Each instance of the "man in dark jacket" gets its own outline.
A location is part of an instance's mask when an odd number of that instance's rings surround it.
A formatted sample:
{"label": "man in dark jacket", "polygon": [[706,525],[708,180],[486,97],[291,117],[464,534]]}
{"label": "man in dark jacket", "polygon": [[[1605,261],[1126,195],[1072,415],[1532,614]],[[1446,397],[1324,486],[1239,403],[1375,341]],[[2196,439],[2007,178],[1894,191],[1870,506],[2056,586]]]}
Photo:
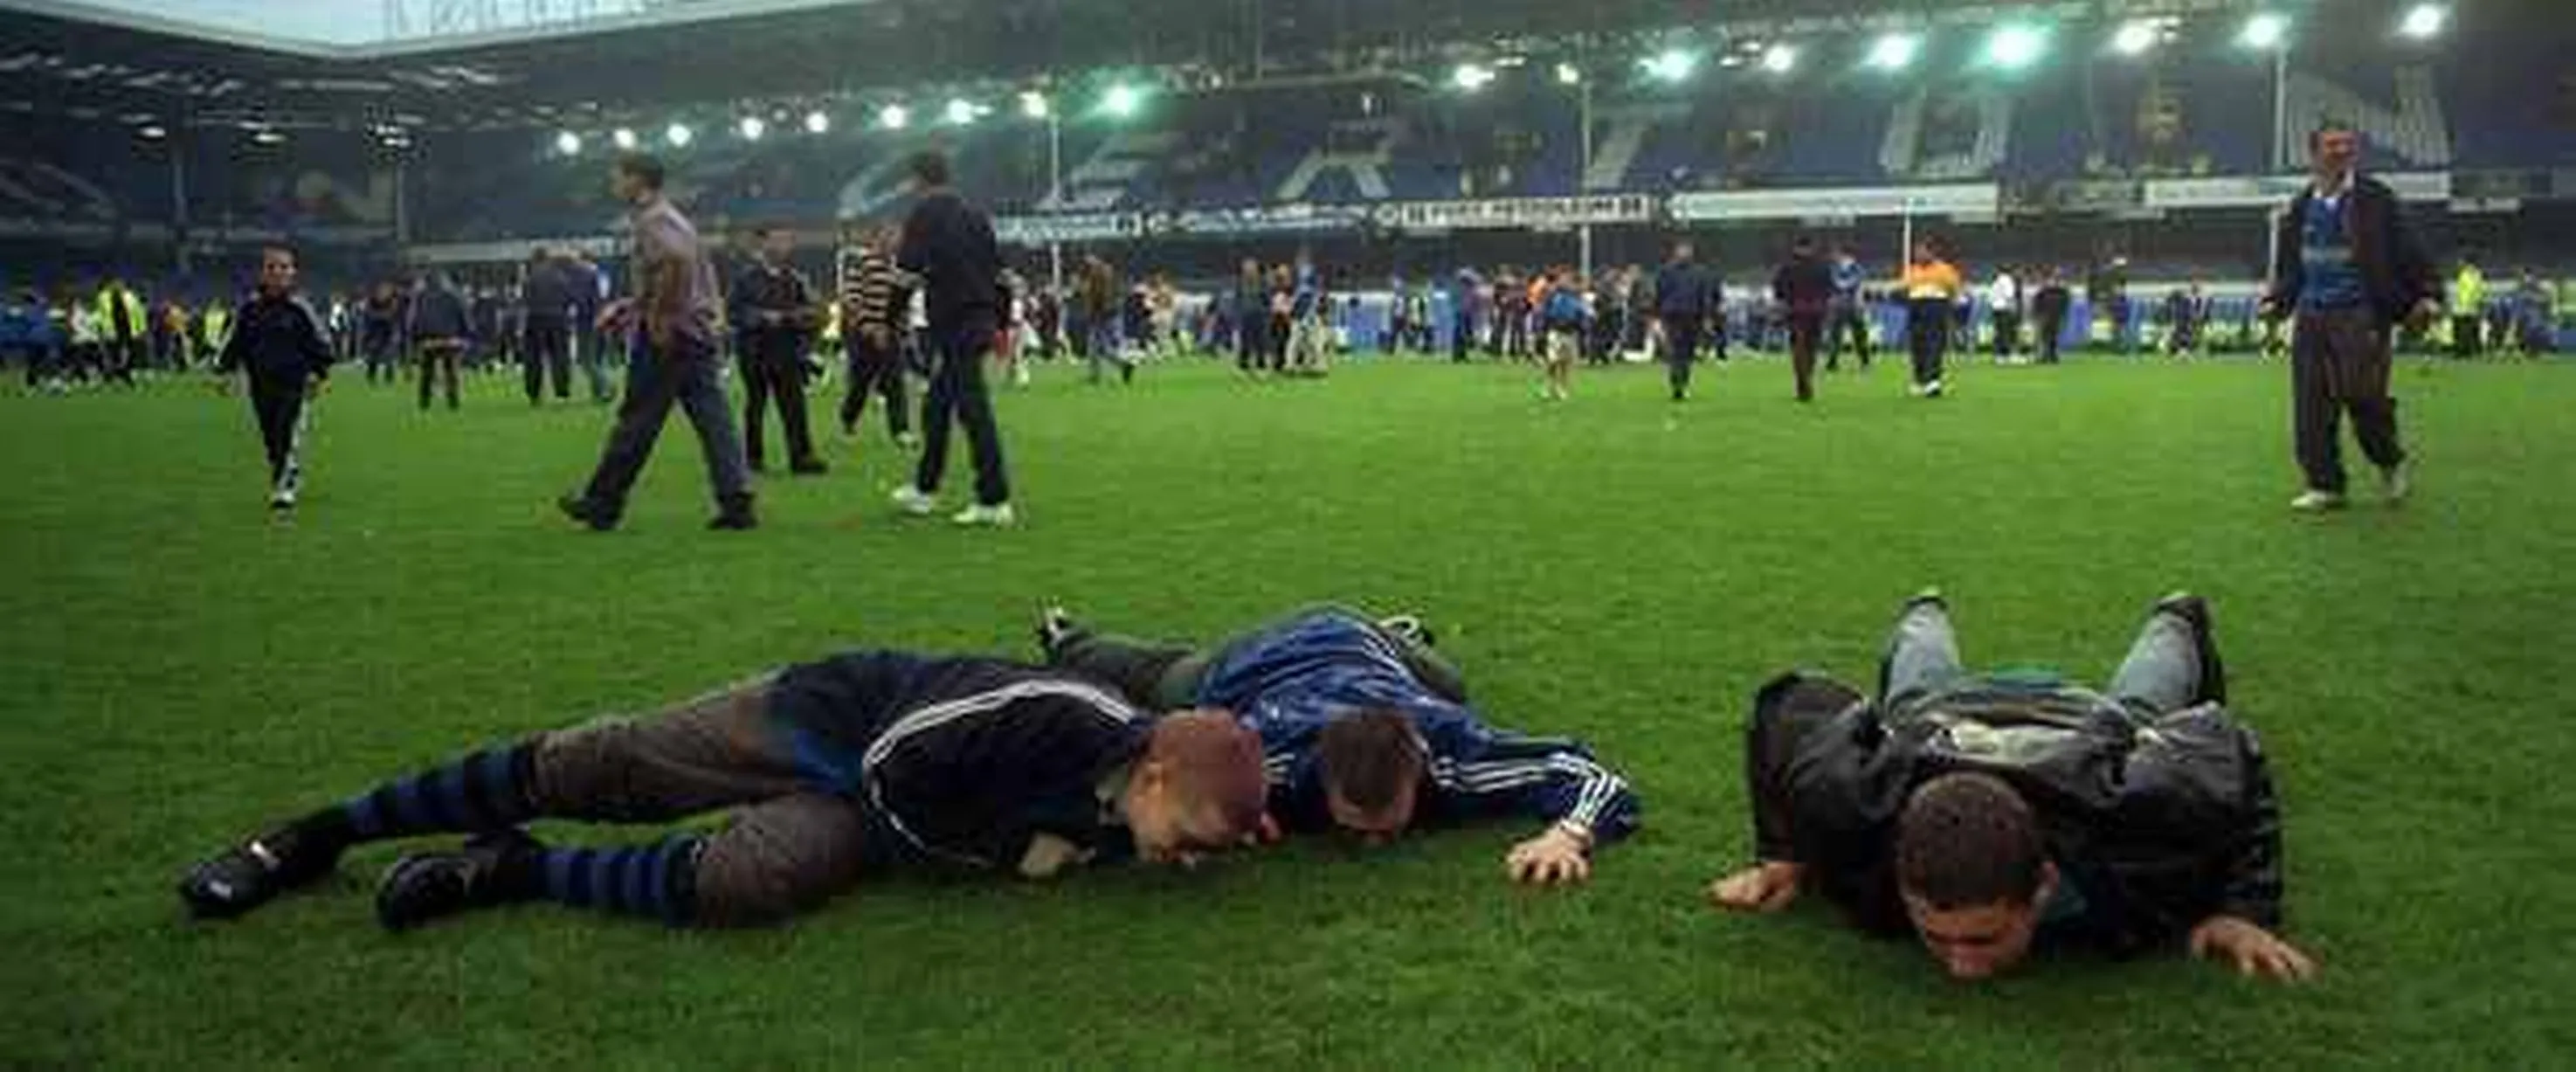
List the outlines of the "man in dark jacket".
{"label": "man in dark jacket", "polygon": [[533,251],[521,284],[524,375],[524,389],[532,406],[542,405],[548,375],[552,377],[553,396],[560,402],[570,397],[572,323],[577,303],[575,287],[585,283],[571,266],[540,247]]}
{"label": "man in dark jacket", "polygon": [[2080,944],[2122,955],[2166,947],[2229,961],[2242,972],[2295,981],[2313,973],[2313,961],[2273,933],[2281,925],[2280,818],[2263,751],[2254,734],[2224,712],[2225,683],[2204,601],[2182,593],[2159,602],[2108,690],[2095,693],[2038,670],[1972,675],[1962,666],[1946,606],[1928,592],[1907,604],[1882,665],[1878,702],[1820,676],[1784,675],[1758,694],[1746,746],[1757,864],[1711,885],[1710,898],[1728,910],[1773,912],[1815,889],[1866,930],[1917,935],[1954,978],[1977,979],[2011,968],[2036,945]]}
{"label": "man in dark jacket", "polygon": [[412,301],[406,336],[414,341],[420,363],[418,405],[425,412],[431,405],[434,378],[443,374],[447,404],[452,411],[460,408],[459,361],[476,334],[468,300],[456,290],[443,272],[429,275]]}
{"label": "man in dark jacket", "polygon": [[1683,402],[1688,396],[1692,371],[1703,332],[1723,305],[1716,277],[1694,262],[1694,243],[1683,241],[1676,244],[1668,261],[1655,278],[1655,316],[1664,333],[1672,401]]}
{"label": "man in dark jacket", "polygon": [[295,293],[297,267],[294,252],[280,247],[264,250],[257,294],[242,307],[217,360],[217,373],[246,372],[251,400],[269,462],[271,509],[292,510],[300,490],[300,424],[306,400],[323,387],[331,360],[331,349],[319,315]]}
{"label": "man in dark jacket", "polygon": [[[189,869],[178,892],[198,919],[236,918],[287,890],[326,877],[351,846],[440,833],[473,835],[459,850],[405,856],[383,875],[375,902],[380,924],[397,931],[472,909],[533,900],[658,919],[672,926],[715,927],[770,923],[815,906],[892,865],[937,863],[1045,879],[1084,862],[1130,857],[1182,864],[1247,843],[1263,825],[1264,783],[1259,739],[1223,712],[1149,713],[1081,677],[994,660],[857,651],[785,669],[639,719],[609,718],[465,755],[277,826]],[[681,831],[649,844],[603,849],[545,846],[520,828],[539,817],[613,823],[665,823],[730,807],[730,823],[711,832]]]}
{"label": "man in dark jacket", "polygon": [[2058,364],[2060,359],[2060,343],[2071,302],[2071,293],[2062,270],[2050,267],[2032,302],[2039,364]]}
{"label": "man in dark jacket", "polygon": [[2274,274],[2263,303],[2268,318],[2296,317],[2292,358],[2296,452],[2307,487],[2290,505],[2299,512],[2329,512],[2345,505],[2346,475],[2341,461],[2339,424],[2348,411],[2363,452],[2381,472],[2387,501],[2402,502],[2410,490],[2407,456],[2400,443],[2394,399],[2389,396],[2392,332],[2401,321],[2418,330],[2438,312],[2440,293],[2428,260],[2405,224],[2397,197],[2386,185],[2358,173],[2361,136],[2347,125],[2330,123],[2311,133],[2312,183],[2290,201],[2274,232]]}
{"label": "man in dark jacket", "polygon": [[1813,239],[1801,236],[1794,242],[1790,259],[1776,270],[1772,285],[1773,295],[1786,312],[1798,401],[1812,401],[1815,364],[1825,320],[1839,292],[1834,270],[1819,257]]}
{"label": "man in dark jacket", "polygon": [[805,396],[806,352],[821,323],[821,302],[802,273],[790,261],[795,246],[791,231],[765,227],[754,233],[759,245],[759,260],[736,277],[731,292],[731,321],[739,333],[740,365],[745,391],[743,436],[748,464],[755,472],[765,469],[765,415],[774,401],[783,426],[791,472],[799,475],[820,474],[828,469],[813,448]]}

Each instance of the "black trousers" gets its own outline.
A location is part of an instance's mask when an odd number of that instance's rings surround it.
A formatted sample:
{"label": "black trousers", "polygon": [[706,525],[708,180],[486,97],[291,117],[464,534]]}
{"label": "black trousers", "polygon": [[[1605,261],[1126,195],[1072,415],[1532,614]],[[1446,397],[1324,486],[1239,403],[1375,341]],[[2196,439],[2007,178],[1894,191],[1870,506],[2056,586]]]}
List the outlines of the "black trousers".
{"label": "black trousers", "polygon": [[300,464],[297,455],[299,425],[306,397],[306,382],[301,378],[267,377],[254,372],[249,378],[250,400],[267,459],[272,489],[288,489],[300,475]]}
{"label": "black trousers", "polygon": [[2036,344],[2039,364],[2057,364],[2060,357],[2060,339],[2064,325],[2064,311],[2044,312],[2036,317]]}
{"label": "black trousers", "polygon": [[2020,312],[2008,310],[1993,311],[1993,354],[1999,358],[2018,354],[2021,317]]}
{"label": "black trousers", "polygon": [[740,366],[745,384],[744,445],[746,460],[753,469],[763,468],[766,451],[766,416],[774,401],[780,416],[791,466],[801,466],[815,460],[805,396],[806,371],[802,358],[802,337],[792,331],[750,334],[744,337]]}
{"label": "black trousers", "polygon": [[116,382],[132,386],[135,382],[134,371],[144,354],[144,341],[139,337],[111,338],[101,345],[102,382]]}
{"label": "black trousers", "polygon": [[462,340],[448,339],[432,339],[421,342],[418,396],[419,408],[426,410],[431,406],[433,377],[443,374],[448,407],[452,410],[460,407],[459,384],[459,359],[466,346]]}
{"label": "black trousers", "polygon": [[1828,345],[1825,364],[1828,370],[1838,369],[1846,335],[1856,348],[1860,366],[1866,370],[1873,360],[1868,327],[1863,309],[1855,304],[1836,304],[1830,308],[1825,328]]}
{"label": "black trousers", "polygon": [[2451,319],[2452,332],[2451,347],[2451,356],[2456,359],[2465,359],[2479,356],[2482,352],[2481,340],[2482,320],[2476,315],[2453,315]]}
{"label": "black trousers", "polygon": [[1453,363],[1463,363],[1469,360],[1469,353],[1475,332],[1475,323],[1472,315],[1461,313],[1453,317],[1452,322],[1451,355]]}
{"label": "black trousers", "polygon": [[982,366],[986,356],[992,352],[994,329],[990,324],[931,328],[938,361],[925,407],[925,436],[914,487],[924,493],[935,492],[941,484],[952,427],[962,420],[976,471],[976,494],[979,505],[996,506],[1011,501],[1003,450]]}
{"label": "black trousers", "polygon": [[1270,349],[1269,333],[1270,319],[1266,312],[1243,318],[1237,329],[1237,364],[1240,371],[1250,372],[1261,368]]}
{"label": "black trousers", "polygon": [[1953,326],[1954,313],[1950,302],[1945,299],[1934,298],[1909,301],[1908,330],[1915,384],[1923,385],[1941,380],[1946,351]]}
{"label": "black trousers", "polygon": [[523,377],[526,394],[532,404],[541,401],[547,376],[551,375],[556,400],[568,400],[570,396],[571,359],[570,354],[570,325],[562,319],[530,317],[523,328],[525,359]]}
{"label": "black trousers", "polygon": [[852,335],[848,348],[849,388],[839,408],[839,420],[845,432],[854,432],[872,394],[884,397],[888,432],[899,440],[909,433],[910,415],[906,395],[906,371],[901,354],[891,345],[873,346],[857,335]]}
{"label": "black trousers", "polygon": [[1813,379],[1817,353],[1826,315],[1821,311],[1790,312],[1787,321],[1796,395],[1802,401],[1813,397]]}
{"label": "black trousers", "polygon": [[1661,317],[1666,339],[1665,361],[1668,367],[1668,378],[1673,398],[1682,399],[1688,391],[1701,337],[1702,323],[1698,316],[1667,315]]}
{"label": "black trousers", "polygon": [[2294,337],[2292,359],[2296,456],[2311,490],[2342,493],[2347,479],[2340,456],[2340,422],[2347,412],[2351,417],[2356,437],[2369,461],[2385,469],[2406,460],[2396,421],[2396,403],[2388,392],[2392,361],[2387,331],[2368,309],[2300,311]]}

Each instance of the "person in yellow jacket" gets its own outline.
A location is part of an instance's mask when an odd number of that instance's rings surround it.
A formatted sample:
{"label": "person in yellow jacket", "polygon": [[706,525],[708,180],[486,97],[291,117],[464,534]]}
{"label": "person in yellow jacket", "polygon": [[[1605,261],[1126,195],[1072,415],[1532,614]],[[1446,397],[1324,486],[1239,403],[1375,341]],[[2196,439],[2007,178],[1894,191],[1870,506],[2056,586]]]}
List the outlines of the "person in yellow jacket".
{"label": "person in yellow jacket", "polygon": [[1964,284],[1960,271],[1941,256],[1934,241],[1927,239],[1916,242],[1912,257],[1902,274],[1898,288],[1906,300],[1914,376],[1911,391],[1919,397],[1938,398],[1944,394],[1943,363],[1952,327],[1952,307],[1963,292]]}
{"label": "person in yellow jacket", "polygon": [[135,383],[134,370],[146,357],[150,330],[148,312],[143,300],[120,279],[110,278],[94,298],[93,312],[100,329],[99,359],[103,382],[119,382],[131,386]]}
{"label": "person in yellow jacket", "polygon": [[2482,271],[2472,256],[2463,255],[2451,292],[2450,325],[2450,353],[2456,360],[2477,357],[2481,351],[2481,325],[2486,293],[2486,282]]}
{"label": "person in yellow jacket", "polygon": [[219,354],[228,342],[232,333],[232,312],[219,298],[208,301],[196,319],[196,352],[201,355]]}

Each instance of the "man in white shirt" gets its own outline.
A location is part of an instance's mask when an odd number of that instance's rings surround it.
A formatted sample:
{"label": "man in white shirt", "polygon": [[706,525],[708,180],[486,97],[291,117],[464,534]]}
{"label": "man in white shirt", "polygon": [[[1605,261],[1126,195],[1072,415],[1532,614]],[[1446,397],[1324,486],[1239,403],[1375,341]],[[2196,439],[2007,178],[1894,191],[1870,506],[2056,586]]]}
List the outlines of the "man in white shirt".
{"label": "man in white shirt", "polygon": [[2022,295],[2020,283],[2009,269],[2001,269],[1988,286],[1986,296],[1993,335],[1993,354],[1998,363],[2009,363],[2017,360],[2018,342],[2022,316]]}

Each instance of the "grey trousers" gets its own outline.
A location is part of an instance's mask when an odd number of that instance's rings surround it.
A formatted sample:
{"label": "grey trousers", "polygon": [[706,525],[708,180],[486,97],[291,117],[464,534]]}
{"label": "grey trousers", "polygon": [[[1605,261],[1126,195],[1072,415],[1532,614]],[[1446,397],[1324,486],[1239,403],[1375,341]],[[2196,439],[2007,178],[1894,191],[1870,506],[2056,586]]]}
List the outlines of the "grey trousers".
{"label": "grey trousers", "polygon": [[697,862],[693,924],[736,927],[772,922],[813,907],[856,884],[869,861],[866,816],[856,799],[815,790],[798,776],[788,743],[769,717],[770,680],[764,677],[639,717],[608,717],[568,730],[545,733],[536,740],[531,795],[540,815],[613,823],[663,823],[732,808],[723,828],[706,836]]}
{"label": "grey trousers", "polygon": [[[2158,610],[2149,616],[2105,693],[2142,722],[2186,708],[2201,695],[2204,670],[2192,624],[2178,615]],[[1882,665],[1879,693],[1882,712],[1892,721],[1914,715],[1928,699],[1968,675],[1959,655],[1955,630],[1943,605],[1932,599],[1910,602],[1894,627]]]}

